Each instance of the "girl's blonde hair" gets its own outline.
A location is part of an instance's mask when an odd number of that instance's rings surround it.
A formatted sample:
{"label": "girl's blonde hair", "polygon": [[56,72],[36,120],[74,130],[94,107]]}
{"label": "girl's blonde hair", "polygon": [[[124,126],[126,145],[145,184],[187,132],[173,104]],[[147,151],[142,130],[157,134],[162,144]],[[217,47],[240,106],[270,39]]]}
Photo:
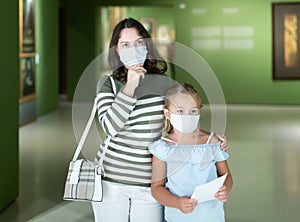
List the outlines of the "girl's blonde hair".
{"label": "girl's blonde hair", "polygon": [[[199,110],[203,107],[202,102],[198,94],[198,93],[193,86],[193,85],[186,83],[176,83],[178,84],[174,84],[170,89],[168,89],[165,95],[165,99],[164,106],[165,109],[169,109],[169,107],[172,102],[173,97],[179,94],[187,94],[191,96],[194,100],[196,103]],[[165,118],[165,123],[163,131],[165,133],[169,133],[171,132],[173,128],[169,120]]]}

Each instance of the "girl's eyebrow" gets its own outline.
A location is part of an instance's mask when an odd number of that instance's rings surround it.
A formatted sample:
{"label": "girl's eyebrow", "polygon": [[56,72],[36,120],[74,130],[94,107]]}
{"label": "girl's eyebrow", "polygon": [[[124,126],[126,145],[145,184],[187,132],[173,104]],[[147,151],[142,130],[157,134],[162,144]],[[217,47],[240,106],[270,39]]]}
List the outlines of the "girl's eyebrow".
{"label": "girl's eyebrow", "polygon": [[180,106],[176,106],[176,108],[181,108],[185,109],[192,108],[199,108],[197,106],[191,107],[186,107]]}

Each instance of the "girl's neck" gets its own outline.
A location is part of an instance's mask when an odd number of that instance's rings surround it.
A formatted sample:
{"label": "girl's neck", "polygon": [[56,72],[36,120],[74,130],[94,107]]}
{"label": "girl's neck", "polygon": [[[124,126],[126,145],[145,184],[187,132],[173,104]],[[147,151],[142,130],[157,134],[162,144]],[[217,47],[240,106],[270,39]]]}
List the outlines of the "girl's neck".
{"label": "girl's neck", "polygon": [[171,134],[170,133],[169,138],[176,142],[178,144],[193,144],[197,143],[199,135],[199,131],[198,129],[188,134],[185,134],[180,132],[176,130]]}

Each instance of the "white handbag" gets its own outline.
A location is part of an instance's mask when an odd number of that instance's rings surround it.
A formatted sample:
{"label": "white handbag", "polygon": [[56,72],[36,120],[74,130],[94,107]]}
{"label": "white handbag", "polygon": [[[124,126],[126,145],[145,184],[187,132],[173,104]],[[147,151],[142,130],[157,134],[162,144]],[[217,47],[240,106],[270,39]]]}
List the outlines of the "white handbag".
{"label": "white handbag", "polygon": [[[87,159],[78,159],[80,153],[87,136],[90,129],[96,113],[97,109],[95,101],[89,118],[89,119],[79,142],[72,160],[69,165],[69,168],[65,186],[63,198],[64,200],[79,201],[86,201],[101,202],[103,198],[102,179],[104,172],[102,165],[104,158],[111,136],[107,136],[105,143],[104,149],[99,162],[91,161]],[[114,81],[112,77],[109,77],[112,83],[113,89],[114,94],[116,94],[116,90]]]}

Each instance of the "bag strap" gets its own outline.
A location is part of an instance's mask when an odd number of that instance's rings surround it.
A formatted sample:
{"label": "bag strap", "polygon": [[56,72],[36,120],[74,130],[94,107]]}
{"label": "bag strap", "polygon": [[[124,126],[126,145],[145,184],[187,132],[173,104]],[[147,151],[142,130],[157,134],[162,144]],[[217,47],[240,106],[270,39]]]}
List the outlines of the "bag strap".
{"label": "bag strap", "polygon": [[[90,129],[96,113],[97,109],[96,100],[94,100],[94,102],[92,110],[89,118],[83,133],[78,144],[72,160],[72,161],[76,161],[78,158],[84,143],[87,137],[88,133]],[[99,163],[102,164],[107,148],[109,142],[111,137],[109,134],[105,143],[105,146],[102,154]],[[116,95],[116,88],[114,80],[112,76],[109,76],[110,80],[111,81],[114,95]]]}
{"label": "bag strap", "polygon": [[111,82],[114,95],[116,95],[116,93],[117,95],[115,82],[112,76],[109,76]]}

